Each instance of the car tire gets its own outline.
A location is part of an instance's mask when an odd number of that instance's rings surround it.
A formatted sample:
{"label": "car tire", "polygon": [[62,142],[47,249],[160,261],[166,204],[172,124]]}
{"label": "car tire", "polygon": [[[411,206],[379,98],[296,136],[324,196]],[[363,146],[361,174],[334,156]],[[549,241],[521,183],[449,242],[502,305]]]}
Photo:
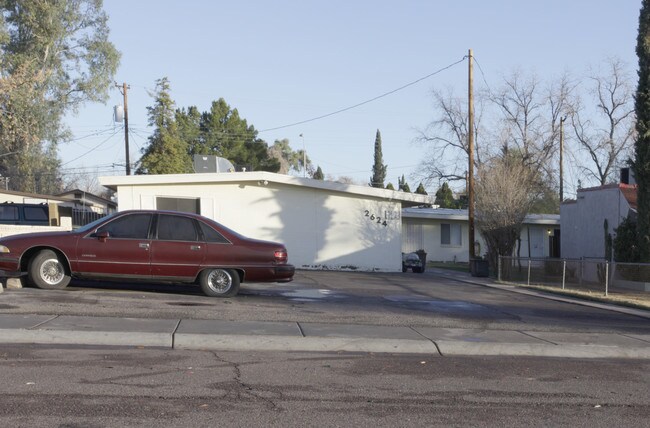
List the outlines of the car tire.
{"label": "car tire", "polygon": [[218,268],[202,270],[199,279],[201,288],[204,294],[210,297],[231,297],[236,295],[239,291],[240,281],[239,275],[235,270]]}
{"label": "car tire", "polygon": [[31,283],[37,287],[43,289],[63,289],[70,283],[71,277],[67,274],[65,264],[57,253],[51,250],[41,250],[30,262],[28,272],[28,277]]}

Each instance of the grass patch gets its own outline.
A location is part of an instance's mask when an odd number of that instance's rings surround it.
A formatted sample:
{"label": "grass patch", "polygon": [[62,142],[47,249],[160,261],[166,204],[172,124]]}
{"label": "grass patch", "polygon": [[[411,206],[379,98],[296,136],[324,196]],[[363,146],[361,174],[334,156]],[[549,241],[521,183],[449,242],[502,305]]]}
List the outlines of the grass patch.
{"label": "grass patch", "polygon": [[616,292],[611,292],[606,296],[602,291],[591,291],[579,290],[540,285],[526,285],[515,283],[503,282],[506,284],[524,288],[537,290],[565,296],[574,297],[596,302],[614,304],[637,309],[650,310],[650,294],[624,294]]}

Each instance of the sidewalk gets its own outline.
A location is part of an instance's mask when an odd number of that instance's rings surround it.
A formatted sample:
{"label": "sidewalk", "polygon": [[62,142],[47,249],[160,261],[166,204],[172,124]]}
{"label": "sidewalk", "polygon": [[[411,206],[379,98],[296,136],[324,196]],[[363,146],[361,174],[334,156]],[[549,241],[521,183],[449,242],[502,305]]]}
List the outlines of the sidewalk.
{"label": "sidewalk", "polygon": [[578,358],[627,358],[650,359],[650,335],[621,334],[536,332],[532,331],[459,329],[423,327],[400,327],[283,322],[238,322],[214,320],[154,319],[66,316],[0,314],[0,343],[116,346],[151,347],[182,349],[242,351],[291,351],[404,353],[448,356],[455,355],[488,355]]}

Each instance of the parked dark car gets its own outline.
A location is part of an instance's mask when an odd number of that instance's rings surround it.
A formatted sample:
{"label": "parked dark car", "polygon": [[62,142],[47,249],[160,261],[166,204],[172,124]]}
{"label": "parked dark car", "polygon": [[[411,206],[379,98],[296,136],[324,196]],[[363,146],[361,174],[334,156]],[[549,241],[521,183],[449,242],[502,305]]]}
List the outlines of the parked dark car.
{"label": "parked dark car", "polygon": [[42,289],[61,289],[67,286],[72,277],[90,279],[115,280],[145,280],[149,281],[198,284],[207,296],[228,297],[236,295],[242,282],[287,282],[293,279],[295,267],[287,263],[287,249],[281,244],[247,238],[212,220],[195,214],[166,211],[121,211],[70,232],[51,232],[16,235],[0,238],[0,277],[27,276],[30,283]]}
{"label": "parked dark car", "polygon": [[6,202],[4,203],[0,203],[0,224],[21,225],[32,225],[49,226],[49,208],[47,204],[30,204]]}
{"label": "parked dark car", "polygon": [[402,253],[402,272],[407,272],[409,268],[414,273],[423,273],[425,270],[425,268],[420,257],[415,251],[411,253]]}

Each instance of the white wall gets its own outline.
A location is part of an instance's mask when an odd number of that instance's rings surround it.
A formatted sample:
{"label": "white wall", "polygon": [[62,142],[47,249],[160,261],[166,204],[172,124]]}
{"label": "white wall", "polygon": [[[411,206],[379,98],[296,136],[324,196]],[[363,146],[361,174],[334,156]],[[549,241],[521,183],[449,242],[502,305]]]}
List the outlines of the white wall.
{"label": "white wall", "polygon": [[[467,221],[415,218],[405,218],[403,222],[403,240],[402,251],[406,253],[416,251],[423,248],[427,255],[427,260],[433,261],[456,262],[469,262],[469,248],[468,244],[469,230]],[[460,224],[461,230],[461,245],[441,245],[441,223],[452,224]],[[481,256],[485,250],[482,239],[477,232],[475,237],[481,244]]]}
{"label": "white wall", "polygon": [[[155,208],[156,197],[182,197],[199,198],[201,202],[201,213],[212,218],[244,235],[252,238],[282,242],[287,246],[290,262],[299,268],[311,268],[334,269],[345,268],[366,270],[401,271],[401,203],[356,195],[272,182],[266,184],[254,182],[243,183],[226,182],[222,183],[200,183],[153,185],[118,185],[119,207],[121,211],[129,209]],[[387,212],[389,218],[383,223]]]}
{"label": "white wall", "polygon": [[[412,217],[408,218],[404,217],[403,222],[403,231],[402,252],[413,252],[423,248],[427,254],[427,260],[434,261],[455,262],[469,262],[469,228],[467,220],[450,220],[439,218]],[[557,225],[535,224],[524,224],[520,235],[521,243],[520,257],[529,257],[528,244],[530,235],[530,257],[548,257],[550,253],[548,234],[549,229],[553,232]],[[454,245],[442,245],[441,240],[441,227],[442,223],[451,224],[460,224],[462,237],[460,246]],[[475,232],[475,239],[479,244],[476,255],[483,256],[487,253],[487,246],[478,228]],[[514,257],[518,254],[516,246],[515,251]]]}
{"label": "white wall", "polygon": [[60,220],[61,222],[61,226],[46,226],[24,225],[0,225],[0,237],[21,234],[39,232],[68,231],[72,230],[72,219],[69,217],[61,217]]}

